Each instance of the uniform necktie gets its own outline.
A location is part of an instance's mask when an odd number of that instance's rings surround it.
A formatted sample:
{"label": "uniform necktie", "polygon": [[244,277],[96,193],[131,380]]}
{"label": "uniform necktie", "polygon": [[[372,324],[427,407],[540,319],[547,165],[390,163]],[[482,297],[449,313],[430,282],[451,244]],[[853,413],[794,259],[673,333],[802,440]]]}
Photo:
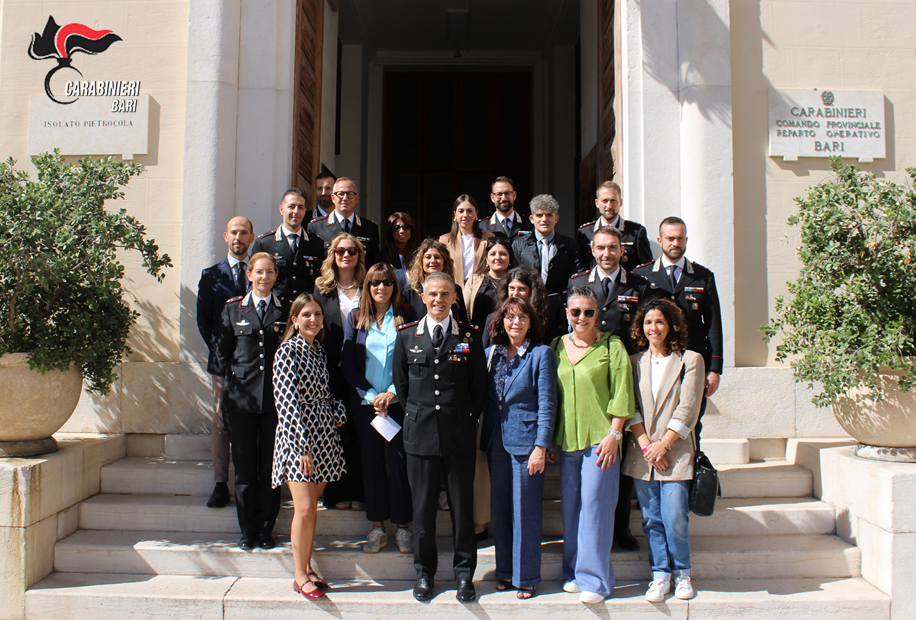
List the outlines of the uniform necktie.
{"label": "uniform necktie", "polygon": [[546,283],[549,269],[550,257],[550,246],[548,241],[546,238],[539,241],[542,246],[541,253],[541,278],[544,283]]}
{"label": "uniform necktie", "polygon": [[350,233],[351,228],[351,224],[349,219],[345,219],[344,222],[344,232],[348,234]]}
{"label": "uniform necktie", "polygon": [[238,262],[237,265],[236,284],[237,288],[237,292],[241,295],[245,294],[247,290],[247,285],[246,270],[247,266],[245,262]]}
{"label": "uniform necktie", "polygon": [[294,255],[297,253],[299,241],[299,234],[290,234],[291,243],[291,247]]}
{"label": "uniform necktie", "polygon": [[260,319],[263,324],[266,313],[267,304],[265,300],[261,300],[258,302],[257,311]]}
{"label": "uniform necktie", "polygon": [[667,268],[668,276],[672,291],[674,291],[677,283],[677,279],[675,276],[675,274],[677,267],[676,265],[669,265]]}
{"label": "uniform necktie", "polygon": [[604,278],[605,290],[605,298],[606,300],[610,299],[614,291],[615,287],[615,281],[610,277]]}
{"label": "uniform necktie", "polygon": [[441,324],[437,324],[434,329],[432,341],[434,348],[438,349],[441,346],[443,339],[442,327]]}

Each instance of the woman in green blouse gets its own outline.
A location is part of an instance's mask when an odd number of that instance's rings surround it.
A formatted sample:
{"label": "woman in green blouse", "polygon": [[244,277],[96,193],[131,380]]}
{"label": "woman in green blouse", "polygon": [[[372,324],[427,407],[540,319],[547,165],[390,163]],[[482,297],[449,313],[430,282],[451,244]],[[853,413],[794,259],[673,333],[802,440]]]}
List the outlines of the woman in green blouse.
{"label": "woman in green blouse", "polygon": [[610,557],[614,528],[614,513],[618,497],[620,444],[625,420],[634,416],[634,389],[629,359],[620,338],[597,331],[597,299],[588,287],[575,287],[568,294],[566,313],[572,332],[553,341],[553,348],[556,354],[559,404],[555,440],[559,453],[562,521],[564,529],[564,591],[580,594],[582,603],[598,603],[611,595],[616,582]]}

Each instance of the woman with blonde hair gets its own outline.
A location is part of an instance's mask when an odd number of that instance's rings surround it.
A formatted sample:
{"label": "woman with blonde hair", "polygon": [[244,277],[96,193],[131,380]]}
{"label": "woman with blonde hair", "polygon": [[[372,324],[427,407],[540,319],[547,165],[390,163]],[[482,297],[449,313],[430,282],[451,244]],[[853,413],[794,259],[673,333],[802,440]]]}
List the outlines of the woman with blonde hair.
{"label": "woman with blonde hair", "polygon": [[295,570],[294,591],[311,600],[321,599],[330,586],[312,570],[311,559],[317,516],[318,499],[328,482],[338,480],[347,470],[337,430],[346,420],[346,412],[341,402],[331,396],[326,355],[321,345],[324,333],[324,315],[320,299],[313,294],[303,293],[293,303],[283,341],[277,352],[274,364],[273,391],[279,418],[277,426],[273,463],[272,485],[275,489],[287,483],[293,499],[294,513],[291,525],[291,538]]}

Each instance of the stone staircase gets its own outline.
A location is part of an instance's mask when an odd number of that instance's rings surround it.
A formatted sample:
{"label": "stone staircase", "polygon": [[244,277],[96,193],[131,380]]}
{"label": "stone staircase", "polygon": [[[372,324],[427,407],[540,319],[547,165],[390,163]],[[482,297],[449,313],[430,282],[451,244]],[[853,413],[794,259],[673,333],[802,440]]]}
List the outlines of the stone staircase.
{"label": "stone staircase", "polygon": [[[837,523],[833,508],[812,497],[812,472],[782,460],[720,466],[723,492],[714,517],[690,519],[693,574],[698,596],[689,602],[670,597],[663,604],[649,604],[643,597],[651,572],[637,509],[632,512],[631,529],[641,540],[640,552],[613,551],[613,561],[618,584],[614,597],[597,606],[583,606],[576,596],[561,592],[562,525],[560,520],[558,471],[550,468],[545,491],[542,584],[534,601],[517,601],[513,593],[497,593],[493,587],[494,554],[491,540],[479,547],[477,602],[465,606],[454,600],[449,541],[440,541],[440,570],[436,597],[425,605],[412,600],[411,591],[415,574],[411,557],[400,554],[393,543],[379,554],[364,554],[360,547],[369,528],[364,512],[320,510],[314,563],[334,588],[326,599],[313,604],[292,592],[292,557],[288,536],[292,506],[285,500],[275,532],[281,544],[274,550],[242,551],[235,546],[238,536],[234,505],[216,510],[204,507],[213,483],[209,463],[200,460],[203,439],[185,438],[182,449],[168,452],[169,459],[128,457],[101,468],[101,492],[79,504],[78,531],[55,544],[53,573],[26,592],[27,620],[90,619],[195,619],[335,617],[344,618],[392,618],[430,612],[449,618],[529,616],[563,612],[564,617],[665,618],[812,618],[888,620],[890,603],[887,596],[860,578],[860,551],[834,535]],[[443,538],[451,531],[448,515],[440,512],[438,532]]]}

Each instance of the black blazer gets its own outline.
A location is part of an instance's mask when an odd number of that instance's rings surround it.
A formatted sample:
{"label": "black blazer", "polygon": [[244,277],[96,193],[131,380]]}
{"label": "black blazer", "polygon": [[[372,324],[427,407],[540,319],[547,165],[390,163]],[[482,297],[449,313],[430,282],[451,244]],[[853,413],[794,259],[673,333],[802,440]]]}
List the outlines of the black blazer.
{"label": "black blazer", "polygon": [[[367,218],[354,214],[354,222],[350,233],[359,239],[365,248],[367,259],[378,256],[380,240],[378,225]],[[344,231],[340,223],[339,215],[335,210],[330,215],[311,221],[308,225],[308,232],[319,237],[323,240],[325,249],[328,249],[333,239]]]}
{"label": "black blazer", "polygon": [[[549,265],[547,279],[545,286],[550,294],[566,290],[571,277],[585,270],[578,247],[573,239],[555,232],[553,242],[556,247],[556,252]],[[541,249],[534,232],[530,234],[515,238],[512,243],[512,247],[521,265],[533,268],[540,274],[541,268]]]}
{"label": "black blazer", "polygon": [[[622,236],[621,244],[623,253],[619,264],[631,273],[640,265],[653,261],[651,247],[645,227],[638,223],[620,218],[623,225],[620,229]],[[595,268],[596,264],[591,248],[596,226],[599,220],[595,220],[580,227],[577,232],[577,240],[587,269]]]}
{"label": "black blazer", "polygon": [[226,370],[226,379],[222,403],[222,411],[276,415],[273,393],[273,366],[274,356],[287,326],[291,303],[273,294],[262,323],[253,302],[250,291],[246,296],[229,299],[222,310],[219,332],[218,349],[220,367]]}
{"label": "black blazer", "polygon": [[312,291],[316,277],[320,274],[321,264],[326,255],[321,239],[313,235],[309,235],[304,229],[300,230],[300,237],[295,256],[281,227],[260,236],[252,245],[251,255],[261,252],[267,252],[275,257],[278,264],[278,276],[273,289],[277,295],[293,300],[301,293]]}
{"label": "black blazer", "polygon": [[316,285],[313,293],[322,300],[325,316],[324,324],[325,330],[322,345],[326,350],[330,389],[333,396],[340,400],[344,400],[347,390],[347,384],[342,375],[340,366],[341,354],[344,338],[344,322],[346,318],[342,315],[337,288],[326,294],[322,294]]}
{"label": "black blazer", "polygon": [[[426,307],[421,297],[418,293],[408,286],[403,289],[401,295],[402,301],[410,306],[413,310],[417,319],[425,317],[427,313]],[[468,318],[467,311],[461,287],[456,285],[456,292],[457,298],[451,309],[453,318],[457,318],[459,322],[468,323]]]}
{"label": "black blazer", "polygon": [[486,402],[488,382],[486,360],[478,329],[451,319],[449,328],[438,351],[433,348],[431,336],[426,330],[426,320],[422,319],[418,322],[405,325],[399,329],[394,358],[394,381],[404,413],[403,436],[405,451],[410,454],[427,456],[463,454],[476,451],[477,422]]}
{"label": "black blazer", "polygon": [[612,295],[608,298],[603,282],[598,280],[597,267],[572,278],[569,283],[569,290],[576,286],[586,286],[594,292],[597,298],[599,313],[597,326],[599,330],[620,337],[629,355],[633,353],[630,331],[639,304],[644,298],[648,283],[643,277],[627,272],[624,268],[620,268]]}
{"label": "black blazer", "polygon": [[713,272],[699,264],[685,259],[685,266],[673,291],[666,272],[662,266],[662,258],[653,262],[639,267],[636,273],[648,280],[647,297],[666,297],[674,301],[684,310],[688,326],[688,349],[696,352],[703,356],[707,372],[715,372],[721,374],[723,369],[723,339],[721,313],[718,295]]}
{"label": "black blazer", "polygon": [[197,306],[197,322],[199,331],[208,348],[208,360],[207,371],[211,374],[224,376],[225,372],[220,367],[217,350],[219,333],[220,317],[228,299],[244,293],[238,290],[228,259],[224,259],[219,263],[207,268],[202,271],[198,287]]}

